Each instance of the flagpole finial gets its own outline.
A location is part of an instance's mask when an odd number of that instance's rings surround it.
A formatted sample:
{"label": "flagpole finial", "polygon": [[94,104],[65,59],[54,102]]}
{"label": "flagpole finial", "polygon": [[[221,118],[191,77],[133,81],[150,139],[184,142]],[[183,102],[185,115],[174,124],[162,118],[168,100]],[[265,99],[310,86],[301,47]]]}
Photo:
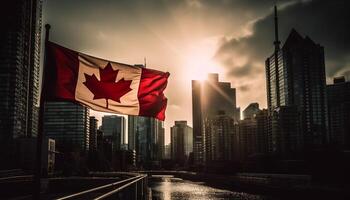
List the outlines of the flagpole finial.
{"label": "flagpole finial", "polygon": [[45,41],[48,41],[49,39],[49,34],[51,26],[50,24],[45,24]]}

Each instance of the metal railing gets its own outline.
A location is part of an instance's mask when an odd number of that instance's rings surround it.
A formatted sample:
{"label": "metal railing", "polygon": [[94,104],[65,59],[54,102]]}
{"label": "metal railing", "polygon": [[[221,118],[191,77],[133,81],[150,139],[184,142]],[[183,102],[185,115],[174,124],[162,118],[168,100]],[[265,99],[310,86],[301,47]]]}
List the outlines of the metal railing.
{"label": "metal railing", "polygon": [[80,199],[90,199],[99,200],[111,198],[118,199],[125,199],[146,200],[148,195],[147,194],[147,175],[143,174],[133,174],[133,177],[111,183],[97,187],[86,190],[63,197],[57,198],[57,200]]}

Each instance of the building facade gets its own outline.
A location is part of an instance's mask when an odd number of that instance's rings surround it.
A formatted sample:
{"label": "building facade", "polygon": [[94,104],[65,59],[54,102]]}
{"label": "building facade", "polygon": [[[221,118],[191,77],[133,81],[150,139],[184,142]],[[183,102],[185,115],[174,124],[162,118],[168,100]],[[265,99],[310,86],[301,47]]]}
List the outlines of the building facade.
{"label": "building facade", "polygon": [[[18,156],[20,163],[19,161],[19,165],[22,169],[29,170],[35,170],[36,166],[36,155],[37,139],[35,138],[19,138],[18,141],[18,149],[19,153]],[[43,173],[48,174],[53,173],[55,168],[55,154],[57,153],[55,147],[55,140],[46,137],[43,139],[42,150],[42,169]]]}
{"label": "building facade", "polygon": [[335,146],[341,150],[350,150],[350,81],[346,81],[344,77],[335,78],[333,84],[327,86],[327,96],[328,104],[329,120],[330,140],[331,144]]}
{"label": "building facade", "polygon": [[259,111],[260,113],[259,104],[257,103],[251,103],[251,105],[250,103],[244,111],[243,109],[243,119],[255,118],[256,115]]}
{"label": "building facade", "polygon": [[[0,33],[0,96],[1,94],[0,107],[1,112],[0,121],[0,129],[2,130],[0,134],[0,148],[5,148],[1,152],[6,154],[15,151],[7,151],[13,148],[14,143],[14,139],[21,137],[31,137],[37,135],[38,113],[39,75],[41,30],[42,22],[42,0],[18,0],[8,2],[0,15],[1,25],[2,29]],[[7,156],[13,157],[12,154]]]}
{"label": "building facade", "polygon": [[108,137],[111,139],[113,147],[112,146],[113,151],[120,150],[122,149],[122,147],[125,143],[125,125],[126,127],[125,117],[121,116],[113,115],[102,116],[102,122],[101,129],[104,135],[104,137]]}
{"label": "building facade", "polygon": [[204,81],[192,80],[192,103],[193,125],[193,138],[194,160],[195,164],[203,165],[205,162],[205,151],[204,138],[204,120],[213,116],[217,115],[219,111],[225,111],[225,114],[230,117],[236,122],[239,120],[239,110],[236,106],[236,92],[235,88],[231,88],[230,83],[226,82],[219,82],[218,74],[208,74],[208,80]]}
{"label": "building facade", "polygon": [[162,151],[164,148],[164,127],[163,122],[153,118],[137,116],[128,116],[128,146],[129,150],[133,150],[136,151],[136,163],[139,168],[152,168],[152,167],[156,168],[160,166],[160,161],[162,157]]}
{"label": "building facade", "polygon": [[96,151],[97,149],[97,131],[98,121],[94,116],[90,116],[89,119],[89,150],[92,151]]}
{"label": "building facade", "polygon": [[[328,125],[325,88],[326,86],[324,51],[322,46],[317,44],[308,37],[303,37],[293,28],[282,48],[279,47],[277,14],[277,10],[275,7],[275,51],[273,55],[267,58],[266,62],[267,98],[269,112],[271,120],[276,120],[271,122],[272,151],[278,151],[283,144],[278,144],[278,138],[282,138],[286,136],[297,139],[296,144],[290,144],[290,146],[298,146],[301,144],[299,151],[317,149],[327,143],[328,139]],[[299,132],[294,132],[284,133],[280,132],[283,128],[279,127],[282,118],[287,117],[297,116],[298,120],[296,120],[294,125],[289,124],[288,126],[295,127],[300,127]],[[283,113],[283,117],[277,115]],[[274,128],[280,129],[274,132]],[[288,115],[287,111],[293,112]],[[283,134],[281,135],[273,135],[275,134]]]}
{"label": "building facade", "polygon": [[205,119],[204,124],[204,147],[205,161],[207,165],[211,162],[222,161],[231,161],[233,158],[233,139],[235,131],[234,127],[235,125],[232,116],[227,116],[224,111],[220,111],[216,116],[211,116]]}
{"label": "building facade", "polygon": [[258,112],[255,117],[257,125],[257,153],[263,154],[267,154],[269,151],[269,120],[268,111],[267,109],[263,109]]}
{"label": "building facade", "polygon": [[191,127],[187,125],[187,121],[175,121],[175,125],[171,127],[170,140],[171,138],[171,159],[177,163],[181,165],[184,165],[188,160],[190,153],[193,152],[193,131]]}
{"label": "building facade", "polygon": [[255,118],[248,118],[240,121],[238,127],[239,125],[239,160],[246,160],[247,158],[252,156],[257,153],[257,122]]}
{"label": "building facade", "polygon": [[89,110],[87,107],[77,104],[69,102],[46,102],[45,106],[44,117],[44,134],[48,137],[54,139],[56,143],[57,150],[61,152],[72,151],[85,151],[89,149]]}

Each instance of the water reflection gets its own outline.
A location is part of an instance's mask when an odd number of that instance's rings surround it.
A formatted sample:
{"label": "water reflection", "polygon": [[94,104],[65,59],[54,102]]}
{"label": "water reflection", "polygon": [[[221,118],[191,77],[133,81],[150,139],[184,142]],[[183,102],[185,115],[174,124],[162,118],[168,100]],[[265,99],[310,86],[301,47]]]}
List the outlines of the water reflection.
{"label": "water reflection", "polygon": [[205,185],[201,182],[193,182],[176,178],[165,177],[167,178],[160,178],[156,180],[152,180],[150,185],[152,190],[152,199],[155,200],[220,200],[226,199],[239,200],[261,200],[266,199],[261,196],[257,195],[253,195],[245,193],[235,192],[219,189],[213,188]]}

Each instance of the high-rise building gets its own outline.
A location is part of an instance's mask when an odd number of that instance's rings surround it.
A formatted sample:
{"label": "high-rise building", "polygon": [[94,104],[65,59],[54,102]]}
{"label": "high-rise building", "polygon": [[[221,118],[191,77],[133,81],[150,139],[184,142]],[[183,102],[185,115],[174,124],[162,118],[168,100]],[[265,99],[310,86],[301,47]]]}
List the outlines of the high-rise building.
{"label": "high-rise building", "polygon": [[257,125],[257,153],[265,154],[269,152],[269,134],[268,136],[269,131],[268,126],[269,122],[268,117],[268,110],[266,109],[262,109],[264,110],[260,110],[255,116],[256,121]]}
{"label": "high-rise building", "polygon": [[164,154],[162,158],[163,159],[171,159],[171,144],[168,144],[164,146]]}
{"label": "high-rise building", "polygon": [[55,140],[57,149],[61,152],[70,151],[85,151],[89,149],[89,109],[84,106],[70,102],[46,102],[45,106],[44,117],[44,135]]}
{"label": "high-rise building", "polygon": [[160,122],[159,121],[158,128],[158,157],[159,159],[163,159],[165,147],[165,132],[164,123]]}
{"label": "high-rise building", "polygon": [[171,159],[178,163],[182,165],[186,163],[188,159],[191,152],[193,152],[193,131],[191,127],[187,125],[187,121],[175,121],[175,125],[171,127],[171,137],[170,135],[171,143]]}
{"label": "high-rise building", "polygon": [[284,158],[300,153],[303,149],[304,139],[302,135],[301,129],[300,116],[298,111],[296,107],[290,106],[281,106],[276,108],[271,116],[271,139],[269,148],[271,152],[279,154],[284,155]]}
{"label": "high-rise building", "polygon": [[125,144],[125,127],[126,123],[125,121],[125,117],[121,116],[113,115],[109,115],[107,116],[103,116],[102,119],[102,124],[101,129],[104,135],[104,137],[110,137],[112,142],[112,146],[113,151],[120,150],[122,149],[123,144]]}
{"label": "high-rise building", "polygon": [[[41,31],[42,15],[41,11],[42,7],[42,0],[18,0],[7,2],[5,7],[0,14],[0,23],[1,27],[0,38],[0,107],[1,113],[0,118],[0,152],[5,153],[15,152],[10,150],[13,146],[14,138],[35,136],[37,132],[38,115],[37,111],[39,88],[39,75]],[[3,148],[7,150],[1,150]]]}
{"label": "high-rise building", "polygon": [[97,127],[98,129],[97,125],[98,121],[94,116],[90,116],[89,119],[89,150],[92,151],[96,151],[97,149]]}
{"label": "high-rise building", "polygon": [[103,137],[103,133],[99,128],[96,133],[97,141],[97,149],[99,152],[103,152],[104,148],[103,147],[104,140]]}
{"label": "high-rise building", "polygon": [[234,145],[238,146],[233,148],[235,157],[234,160],[239,160],[241,161],[246,159],[250,156],[268,153],[269,147],[269,139],[268,135],[269,131],[268,126],[268,112],[266,109],[254,111],[255,114],[250,117],[247,117],[239,122],[238,126],[238,130],[235,134]]}
{"label": "high-rise building", "polygon": [[231,88],[230,83],[226,82],[219,82],[218,78],[218,74],[208,74],[208,80],[204,81],[192,80],[192,103],[193,125],[193,134],[194,162],[197,164],[204,164],[204,145],[203,143],[204,139],[203,134],[204,132],[203,127],[204,127],[203,123],[206,118],[217,115],[218,111],[222,110],[225,111],[226,115],[232,118],[235,122],[238,121],[237,116],[239,116],[239,109],[236,108],[236,93],[235,88]]}
{"label": "high-rise building", "polygon": [[203,127],[202,122],[203,124],[202,109],[202,97],[201,99],[202,93],[201,95],[202,86],[201,81],[196,80],[192,80],[192,108],[193,128],[193,147],[194,163],[197,164],[204,164],[204,157],[203,146],[204,148],[203,141]]}
{"label": "high-rise building", "polygon": [[334,79],[334,83],[330,85],[327,85],[327,93],[328,107],[329,119],[330,141],[331,143],[342,150],[350,150],[350,81],[345,81],[345,77],[339,77]]}
{"label": "high-rise building", "polygon": [[257,122],[255,118],[248,118],[240,121],[238,127],[239,125],[239,156],[240,160],[244,160],[253,155],[257,153]]}
{"label": "high-rise building", "polygon": [[[294,123],[300,123],[294,125],[288,124],[292,127],[300,126],[300,133],[296,132],[290,132],[291,135],[278,131],[272,131],[272,145],[282,146],[273,140],[276,138],[291,137],[302,141],[295,141],[299,144],[302,144],[301,149],[314,149],[320,147],[326,143],[328,138],[327,133],[328,126],[327,119],[326,96],[325,89],[326,85],[325,72],[324,50],[322,46],[317,44],[308,37],[303,37],[293,28],[282,48],[280,48],[280,43],[278,35],[277,10],[275,6],[275,53],[266,60],[266,72],[268,103],[269,114],[271,115],[271,119],[282,119],[279,116],[279,110],[283,110],[283,118],[287,116],[291,117],[298,116]],[[277,125],[270,128],[278,128],[279,124],[275,121],[270,123]],[[299,146],[296,144],[290,144],[290,146]],[[288,123],[283,121],[279,120],[277,122]],[[293,112],[288,115],[287,111]],[[277,151],[279,148],[272,147]],[[279,136],[274,134],[285,134]],[[280,107],[289,107],[283,109]]]}
{"label": "high-rise building", "polygon": [[227,116],[224,111],[219,111],[217,115],[207,117],[204,121],[204,135],[203,133],[204,141],[204,159],[206,164],[210,164],[210,162],[221,161],[231,161],[233,158],[233,141],[234,133],[235,129],[234,128],[235,124],[232,116]]}
{"label": "high-rise building", "polygon": [[252,103],[250,104],[249,104],[245,110],[243,112],[243,119],[245,119],[254,118],[259,111],[260,113],[259,104],[257,103]]}
{"label": "high-rise building", "polygon": [[137,116],[128,116],[128,146],[129,150],[136,150],[136,158],[137,166],[140,167],[147,168],[156,167],[160,166],[161,155],[162,149],[164,145],[164,133],[163,122],[153,118]]}

